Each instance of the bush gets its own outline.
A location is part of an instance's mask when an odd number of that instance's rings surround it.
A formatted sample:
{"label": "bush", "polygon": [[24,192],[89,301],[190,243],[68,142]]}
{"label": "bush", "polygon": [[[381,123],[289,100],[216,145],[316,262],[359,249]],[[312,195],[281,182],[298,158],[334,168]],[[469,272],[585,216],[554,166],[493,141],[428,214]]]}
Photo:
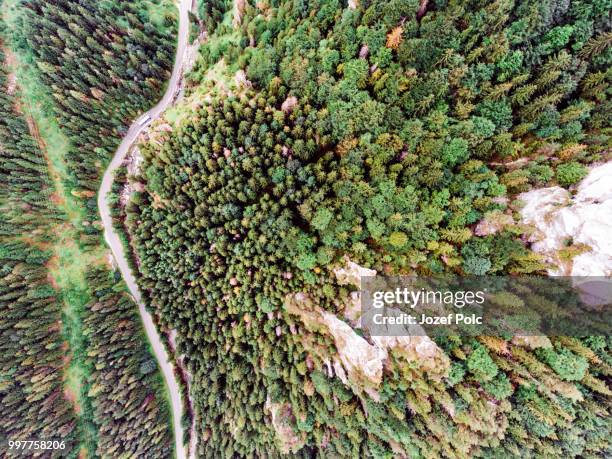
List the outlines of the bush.
{"label": "bush", "polygon": [[538,357],[547,364],[563,379],[569,381],[579,381],[584,377],[588,368],[588,362],[584,357],[577,355],[565,348],[562,347],[555,350],[551,349],[539,349],[537,353]]}
{"label": "bush", "polygon": [[469,370],[476,378],[479,382],[486,382],[491,380],[498,374],[498,367],[491,358],[486,348],[480,344],[476,344],[472,353],[468,357],[466,361]]}
{"label": "bush", "polygon": [[492,380],[484,383],[483,387],[488,393],[494,397],[499,400],[503,400],[511,395],[513,391],[513,387],[506,375],[504,373],[500,374]]}
{"label": "bush", "polygon": [[402,232],[393,232],[389,237],[389,242],[393,247],[400,248],[404,246],[407,242],[408,238],[406,234]]}
{"label": "bush", "polygon": [[576,162],[569,162],[571,163],[562,164],[557,167],[556,172],[556,178],[560,185],[565,186],[569,186],[574,184],[580,181],[587,175],[588,171],[586,167]]}
{"label": "bush", "polygon": [[452,364],[447,377],[448,383],[451,387],[463,381],[466,371],[462,364],[456,362]]}

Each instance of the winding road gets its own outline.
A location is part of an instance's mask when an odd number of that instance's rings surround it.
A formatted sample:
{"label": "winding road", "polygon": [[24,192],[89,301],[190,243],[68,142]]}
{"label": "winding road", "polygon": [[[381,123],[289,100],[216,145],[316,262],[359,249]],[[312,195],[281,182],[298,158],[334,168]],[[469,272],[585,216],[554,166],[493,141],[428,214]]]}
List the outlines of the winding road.
{"label": "winding road", "polygon": [[[158,118],[172,103],[176,95],[179,91],[188,47],[189,25],[189,19],[188,14],[191,8],[192,0],[179,0],[178,6],[179,12],[179,21],[178,40],[174,65],[167,89],[161,100],[153,107],[132,124],[113,157],[104,174],[98,195],[98,205],[104,230],[105,239],[112,252],[117,265],[130,292],[137,304],[147,336],[151,344],[155,356],[162,371],[170,396],[175,442],[176,458],[181,459],[187,458],[187,450],[183,441],[184,433],[181,421],[184,413],[180,387],[175,376],[173,367],[150,313],[146,310],[139,290],[126,258],[121,240],[113,228],[111,213],[106,197],[110,190],[113,182],[114,172],[123,162],[130,148],[148,123]],[[190,451],[189,457],[195,457],[195,436],[192,428]],[[147,123],[141,123],[147,116],[152,120]]]}

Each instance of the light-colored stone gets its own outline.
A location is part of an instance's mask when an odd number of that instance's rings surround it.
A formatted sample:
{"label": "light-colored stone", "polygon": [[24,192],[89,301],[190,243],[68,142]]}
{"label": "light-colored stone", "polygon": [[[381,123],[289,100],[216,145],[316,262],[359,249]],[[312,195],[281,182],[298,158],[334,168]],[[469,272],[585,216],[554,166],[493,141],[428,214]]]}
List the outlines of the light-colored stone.
{"label": "light-colored stone", "polygon": [[242,88],[251,88],[252,86],[252,82],[248,79],[244,70],[241,69],[236,72],[234,79],[236,85],[239,89]]}
{"label": "light-colored stone", "polygon": [[486,214],[484,218],[477,225],[473,233],[478,236],[484,236],[494,234],[500,231],[505,227],[513,224],[514,222],[512,216],[501,212],[502,211],[495,211]]}
{"label": "light-colored stone", "polygon": [[276,434],[276,439],[280,449],[283,454],[297,453],[305,444],[305,433],[297,433],[296,425],[296,420],[289,403],[272,403],[268,397],[264,406],[265,410],[270,413],[272,421],[272,425]]}
{"label": "light-colored stone", "polygon": [[335,375],[347,386],[349,382],[345,371],[344,368],[339,360],[334,360],[334,362],[333,366]]}
{"label": "light-colored stone", "polygon": [[570,196],[568,191],[559,187],[550,187],[530,191],[519,195],[519,199],[526,204],[521,211],[522,221],[527,224],[533,225],[537,231],[531,236],[530,240],[533,244],[533,249],[538,252],[545,252],[562,247],[564,237],[555,235],[553,238],[550,233],[552,225],[551,221],[556,213],[570,202]]}
{"label": "light-colored stone", "polygon": [[343,266],[338,267],[333,270],[339,285],[352,285],[358,288],[361,288],[361,277],[371,277],[376,276],[377,272],[371,269],[365,268],[353,262],[345,256]]}
{"label": "light-colored stone", "polygon": [[[364,391],[375,399],[379,398],[377,390],[382,381],[384,367],[391,355],[407,362],[426,373],[433,379],[439,379],[447,374],[450,362],[447,356],[426,334],[421,326],[412,326],[402,331],[401,336],[386,336],[384,330],[363,330],[372,335],[367,339],[359,335],[353,327],[333,314],[314,305],[310,297],[302,293],[287,296],[285,304],[288,312],[298,315],[308,331],[328,334],[333,337],[337,354],[331,357],[325,349],[312,348],[311,351],[324,352],[319,355],[325,365],[326,373],[330,376],[335,375],[345,384],[357,392]],[[368,324],[373,323],[372,319],[367,321]]]}
{"label": "light-colored stone", "polygon": [[386,351],[370,344],[363,338],[356,333],[348,324],[338,318],[333,314],[326,312],[322,312],[322,318],[324,323],[333,337],[338,352],[338,356],[347,373],[348,379],[353,382],[360,383],[365,383],[376,387],[382,382],[383,363],[387,356]]}
{"label": "light-colored stone", "polygon": [[576,201],[587,202],[591,201],[602,202],[612,200],[612,185],[611,181],[612,177],[612,162],[608,162],[600,166],[593,168],[587,176],[580,184],[576,197]]}
{"label": "light-colored stone", "polygon": [[[593,276],[608,276],[612,274],[612,162],[592,168],[589,174],[579,185],[576,195],[572,198],[567,190],[557,187],[544,188],[521,194],[518,198],[526,203],[521,212],[523,222],[535,226],[537,230],[530,238],[533,250],[542,254],[559,267],[548,270],[550,275]],[[591,250],[579,254],[569,263],[562,264],[557,252],[565,247],[568,242],[588,246]]]}
{"label": "light-colored stone", "polygon": [[[426,373],[431,377],[435,379],[439,379],[447,374],[448,369],[450,365],[450,361],[442,349],[438,347],[436,343],[427,336],[425,330],[421,327],[417,325],[406,326],[402,334],[397,336],[380,334],[370,336],[374,345],[397,357],[400,357],[406,361],[416,365],[422,371]],[[391,312],[387,310],[387,315]],[[371,320],[367,323],[373,323]]]}
{"label": "light-colored stone", "polygon": [[242,24],[242,20],[244,15],[244,11],[247,5],[247,0],[234,0],[233,5],[233,17],[232,24],[234,28],[238,28]]}

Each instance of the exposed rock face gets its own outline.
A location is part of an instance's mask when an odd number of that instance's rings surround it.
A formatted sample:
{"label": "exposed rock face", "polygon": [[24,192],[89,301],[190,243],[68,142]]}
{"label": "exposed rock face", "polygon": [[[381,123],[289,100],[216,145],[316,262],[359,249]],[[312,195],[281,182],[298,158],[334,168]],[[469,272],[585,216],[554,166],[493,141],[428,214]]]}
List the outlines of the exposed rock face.
{"label": "exposed rock face", "polygon": [[305,443],[305,434],[297,435],[295,425],[296,421],[290,403],[272,403],[268,397],[265,405],[265,409],[270,412],[273,427],[276,433],[276,438],[280,449],[283,454],[295,453],[301,449]]}
{"label": "exposed rock face", "polygon": [[[333,270],[339,285],[351,285],[357,288],[361,288],[361,277],[372,277],[377,275],[376,271],[371,269],[365,268],[345,257],[343,266],[337,267]],[[350,301],[344,305],[343,316],[356,326],[361,314],[360,292],[352,292]]]}
{"label": "exposed rock face", "polygon": [[[565,224],[564,218],[557,219],[558,214],[570,204],[570,196],[568,191],[559,187],[551,187],[534,190],[519,195],[519,199],[526,203],[521,212],[523,222],[535,226],[536,231],[530,238],[533,250],[542,253],[547,253],[553,250],[562,248],[568,233],[567,229],[563,228]],[[552,231],[554,227],[556,231]]]}
{"label": "exposed rock face", "polygon": [[364,268],[345,257],[345,263],[343,267],[335,268],[333,271],[340,285],[352,285],[358,288],[361,288],[361,277],[371,277],[376,276],[377,272],[375,270]]}
{"label": "exposed rock face", "polygon": [[140,175],[143,158],[139,148],[135,147],[131,150],[127,160],[127,169],[129,174],[133,176]]}
{"label": "exposed rock face", "polygon": [[348,8],[353,10],[357,9],[360,5],[360,1],[358,0],[348,0]]}
{"label": "exposed rock face", "polygon": [[447,374],[450,365],[450,361],[447,355],[438,347],[436,343],[427,336],[423,329],[421,335],[417,336],[373,336],[372,339],[376,346],[388,351],[408,362],[417,363],[417,367],[423,372],[428,374],[433,379],[440,379]]}
{"label": "exposed rock face", "polygon": [[241,25],[243,16],[244,16],[244,11],[247,4],[247,0],[234,0],[233,5],[233,19],[232,24],[234,28],[238,28]]}
{"label": "exposed rock face", "polygon": [[244,88],[250,88],[252,87],[252,83],[248,79],[244,70],[241,69],[236,72],[234,79],[236,85],[239,89]]}
{"label": "exposed rock face", "polygon": [[[325,348],[317,347],[307,334],[301,334],[304,338],[304,346],[326,363],[329,376],[335,375],[344,383],[358,392],[363,390],[375,399],[379,398],[376,390],[381,384],[385,366],[389,361],[390,355],[414,365],[434,379],[438,379],[447,374],[450,363],[449,359],[439,347],[429,338],[421,327],[407,328],[405,336],[376,336],[377,332],[367,339],[359,335],[354,329],[360,328],[361,309],[358,292],[353,292],[348,305],[340,306],[345,318],[349,320],[353,326],[331,313],[316,306],[311,297],[303,293],[298,293],[288,296],[285,303],[286,311],[299,317],[302,323],[309,332],[332,335],[338,353],[332,357]],[[344,266],[333,269],[339,284],[360,287],[362,276],[376,276],[376,271],[362,267],[346,258]],[[375,332],[378,330],[363,330],[367,332]]]}
{"label": "exposed rock face", "polygon": [[345,319],[349,320],[352,325],[358,326],[361,313],[361,309],[360,292],[351,292],[350,301],[344,304],[343,315]]}
{"label": "exposed rock face", "polygon": [[369,344],[365,339],[360,336],[347,324],[332,314],[327,312],[322,312],[322,319],[334,339],[340,361],[347,373],[349,381],[377,387],[382,382],[383,363],[387,356],[387,352],[382,348]]}
{"label": "exposed rock face", "polygon": [[[567,190],[559,187],[552,187],[535,190],[521,194],[518,198],[526,203],[521,212],[523,222],[535,226],[537,230],[530,239],[534,251],[545,254],[559,268],[549,270],[549,275],[594,276],[608,276],[612,274],[612,204],[612,162],[593,168],[585,179],[580,183],[576,195],[572,198]],[[558,251],[567,247],[570,242],[575,245],[582,244],[591,249],[574,257],[572,261],[564,263],[559,257]]]}
{"label": "exposed rock face", "polygon": [[612,199],[612,184],[610,180],[612,177],[612,162],[609,162],[600,166],[593,168],[587,176],[581,182],[576,196],[576,200],[581,201],[603,202]]}
{"label": "exposed rock face", "polygon": [[333,366],[334,372],[337,377],[346,385],[350,384],[345,371],[340,361],[336,360],[335,359]]}

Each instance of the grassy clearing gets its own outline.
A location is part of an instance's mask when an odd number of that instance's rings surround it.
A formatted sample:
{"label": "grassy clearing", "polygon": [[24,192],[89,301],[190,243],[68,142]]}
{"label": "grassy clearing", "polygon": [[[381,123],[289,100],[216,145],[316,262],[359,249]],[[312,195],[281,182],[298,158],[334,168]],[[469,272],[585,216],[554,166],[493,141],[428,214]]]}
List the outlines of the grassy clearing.
{"label": "grassy clearing", "polygon": [[206,84],[199,86],[192,91],[180,105],[172,106],[165,111],[163,115],[165,120],[174,126],[179,126],[182,122],[186,122],[193,116],[193,112],[197,110],[202,106],[206,104],[206,101],[211,99],[211,95],[217,91],[221,91],[225,92],[230,90],[237,94],[238,90],[234,78],[224,59],[221,59],[206,70],[204,78]]}
{"label": "grassy clearing", "polygon": [[160,30],[164,30],[168,28],[168,16],[170,15],[173,21],[177,24],[178,20],[176,14],[176,6],[179,1],[167,0],[150,0],[146,2],[147,8],[147,14],[151,22]]}

